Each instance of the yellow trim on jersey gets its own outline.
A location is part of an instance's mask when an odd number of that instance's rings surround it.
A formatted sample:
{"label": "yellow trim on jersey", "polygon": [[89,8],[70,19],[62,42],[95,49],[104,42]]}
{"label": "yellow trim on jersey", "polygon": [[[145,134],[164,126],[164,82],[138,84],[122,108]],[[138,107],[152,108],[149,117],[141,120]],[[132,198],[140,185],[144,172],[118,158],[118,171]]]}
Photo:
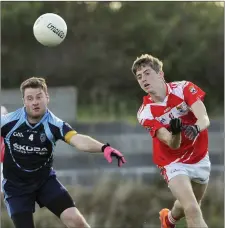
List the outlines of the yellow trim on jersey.
{"label": "yellow trim on jersey", "polygon": [[66,142],[69,143],[70,143],[70,141],[71,137],[77,134],[78,133],[74,130],[72,130],[68,132],[65,136],[66,137],[64,137]]}

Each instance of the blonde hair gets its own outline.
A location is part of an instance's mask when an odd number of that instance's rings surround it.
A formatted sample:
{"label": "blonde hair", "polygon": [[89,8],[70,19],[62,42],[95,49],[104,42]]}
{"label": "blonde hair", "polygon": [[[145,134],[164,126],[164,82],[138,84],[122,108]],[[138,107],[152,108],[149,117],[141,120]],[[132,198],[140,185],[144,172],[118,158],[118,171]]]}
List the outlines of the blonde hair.
{"label": "blonde hair", "polygon": [[23,98],[24,96],[24,92],[26,88],[41,88],[47,95],[47,86],[46,82],[44,78],[32,77],[28,79],[21,83],[20,90],[21,91]]}
{"label": "blonde hair", "polygon": [[133,74],[136,75],[137,70],[144,65],[150,65],[150,66],[157,74],[160,71],[162,71],[163,65],[162,61],[161,61],[157,58],[151,55],[147,54],[143,54],[134,61],[131,69]]}

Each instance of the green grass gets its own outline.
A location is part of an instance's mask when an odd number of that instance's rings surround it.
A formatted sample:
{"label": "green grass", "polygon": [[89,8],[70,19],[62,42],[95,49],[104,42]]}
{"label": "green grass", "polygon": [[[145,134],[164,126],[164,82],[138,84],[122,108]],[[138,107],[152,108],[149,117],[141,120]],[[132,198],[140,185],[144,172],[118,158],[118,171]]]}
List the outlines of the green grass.
{"label": "green grass", "polygon": [[185,219],[181,219],[177,225],[176,224],[176,228],[187,228],[186,222]]}
{"label": "green grass", "polygon": [[[107,177],[103,174],[102,176],[99,176],[99,181],[93,188],[89,189],[79,185],[67,187],[78,208],[93,228],[111,228],[115,227],[120,228],[160,228],[160,222],[158,216],[159,211],[163,208],[171,208],[174,202],[174,198],[163,180],[157,181],[153,184],[147,185],[140,179],[134,181],[124,179],[124,177],[119,175],[113,178]],[[202,208],[203,214],[207,223],[210,228],[222,228],[224,223],[223,212],[223,187],[224,189],[223,179],[215,179],[210,181],[208,190],[202,203]],[[60,221],[54,215],[44,208],[40,209],[38,207],[34,215],[35,223],[37,228],[64,228]],[[1,215],[2,228],[12,228],[12,223],[8,216],[2,198]],[[185,218],[178,223],[177,228],[186,228]]]}

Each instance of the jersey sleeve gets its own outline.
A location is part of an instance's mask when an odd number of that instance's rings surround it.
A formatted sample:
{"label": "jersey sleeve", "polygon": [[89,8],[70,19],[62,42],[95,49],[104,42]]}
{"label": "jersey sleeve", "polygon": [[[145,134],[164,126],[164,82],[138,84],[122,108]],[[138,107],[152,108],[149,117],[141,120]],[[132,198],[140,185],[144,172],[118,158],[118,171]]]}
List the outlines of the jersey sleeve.
{"label": "jersey sleeve", "polygon": [[65,122],[64,121],[60,130],[61,134],[61,139],[66,142],[69,143],[72,136],[76,135],[78,133],[67,123]]}
{"label": "jersey sleeve", "polygon": [[142,126],[146,128],[146,130],[148,130],[151,136],[154,138],[156,135],[157,130],[163,127],[163,125],[158,121],[154,119],[150,120],[147,119],[143,122]]}
{"label": "jersey sleeve", "polygon": [[205,92],[200,88],[198,86],[191,82],[186,82],[186,83],[183,90],[184,98],[185,102],[190,106],[198,100],[202,100],[203,101],[205,96]]}
{"label": "jersey sleeve", "polygon": [[54,136],[55,137],[55,141],[60,140],[62,140],[66,142],[67,143],[69,143],[72,136],[76,135],[77,133],[68,123],[54,116],[52,116],[52,117],[49,121],[49,125],[50,129]]}
{"label": "jersey sleeve", "polygon": [[138,116],[138,120],[141,125],[148,131],[153,138],[157,135],[156,134],[157,130],[163,127],[164,127],[159,121],[154,118],[151,112],[150,107],[151,106],[147,105],[145,106],[139,110]]}
{"label": "jersey sleeve", "polygon": [[19,119],[20,117],[19,112],[12,112],[14,113],[9,113],[5,115],[1,115],[1,136],[4,137],[8,134],[8,133],[13,127]]}

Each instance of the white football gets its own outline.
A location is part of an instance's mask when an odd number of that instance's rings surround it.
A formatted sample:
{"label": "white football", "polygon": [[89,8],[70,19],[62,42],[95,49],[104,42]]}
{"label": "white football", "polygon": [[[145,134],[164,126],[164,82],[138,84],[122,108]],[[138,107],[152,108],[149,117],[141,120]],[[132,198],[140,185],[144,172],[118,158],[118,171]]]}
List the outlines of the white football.
{"label": "white football", "polygon": [[51,47],[59,45],[65,38],[67,34],[67,25],[63,18],[56,14],[52,13],[48,13],[41,15],[35,22],[33,26],[33,33],[38,42],[40,42],[42,45]]}

